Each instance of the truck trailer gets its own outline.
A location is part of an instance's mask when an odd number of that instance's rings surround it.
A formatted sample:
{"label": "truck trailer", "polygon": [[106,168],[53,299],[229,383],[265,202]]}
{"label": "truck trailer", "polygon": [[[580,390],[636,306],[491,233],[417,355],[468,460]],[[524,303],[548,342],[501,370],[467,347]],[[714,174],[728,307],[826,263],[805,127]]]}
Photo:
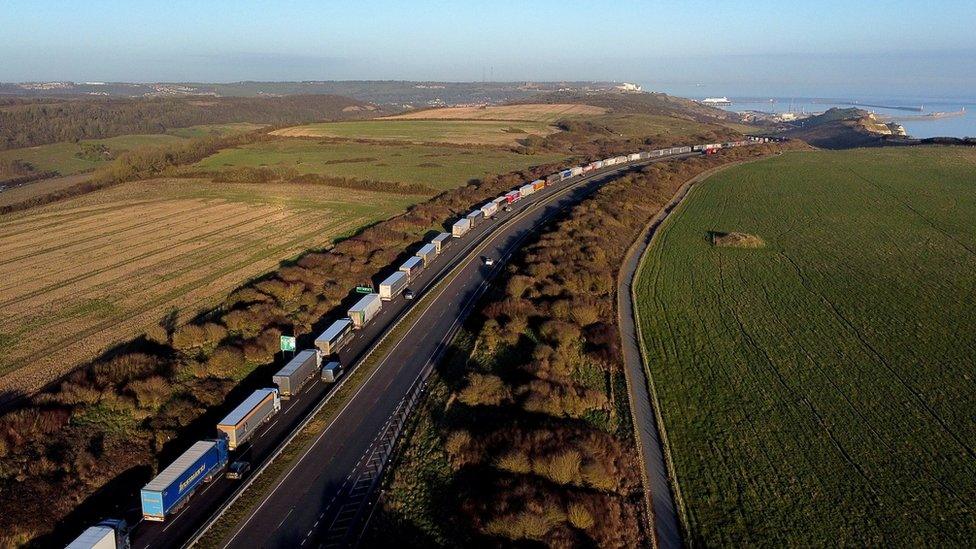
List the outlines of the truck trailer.
{"label": "truck trailer", "polygon": [[640,154],[638,153],[632,153],[627,156],[628,161],[632,161],[631,162],[635,161],[640,160]]}
{"label": "truck trailer", "polygon": [[332,383],[336,382],[342,374],[342,369],[340,363],[337,361],[331,361],[322,366],[321,372],[321,379],[323,382]]}
{"label": "truck trailer", "polygon": [[229,414],[217,424],[217,431],[228,440],[228,450],[235,450],[251,438],[260,426],[280,411],[281,405],[277,388],[257,389]]}
{"label": "truck trailer", "polygon": [[481,219],[485,218],[481,209],[477,209],[467,214],[465,218],[469,220],[471,224],[471,228],[477,226]]}
{"label": "truck trailer", "polygon": [[560,173],[556,173],[550,175],[545,178],[546,186],[550,186],[561,181],[562,179]]}
{"label": "truck trailer", "polygon": [[486,204],[481,207],[481,212],[485,218],[489,218],[497,213],[498,209],[498,203],[493,201]]}
{"label": "truck trailer", "polygon": [[444,249],[450,240],[451,236],[451,233],[440,233],[431,240],[431,242],[437,250],[438,254],[443,252]]}
{"label": "truck trailer", "polygon": [[[382,302],[378,293],[372,293],[364,296],[348,311],[348,317],[352,320],[354,329],[360,329],[379,313],[382,307]],[[411,258],[408,263],[415,258]]]}
{"label": "truck trailer", "polygon": [[543,179],[539,179],[532,182],[533,189],[537,192],[542,190],[546,187],[546,183]]}
{"label": "truck trailer", "polygon": [[348,318],[344,318],[334,322],[321,334],[315,340],[315,345],[324,357],[338,352],[353,337],[352,320]]}
{"label": "truck trailer", "polygon": [[107,519],[87,529],[66,547],[66,549],[130,549],[128,524],[123,520],[117,519]]}
{"label": "truck trailer", "polygon": [[399,267],[399,271],[404,272],[407,276],[408,282],[413,280],[420,273],[423,268],[423,260],[416,256],[412,256]]}
{"label": "truck trailer", "polygon": [[513,203],[521,199],[521,195],[518,190],[514,190],[507,193],[505,195],[506,202],[509,204]]}
{"label": "truck trailer", "polygon": [[437,249],[431,242],[424,245],[416,252],[415,257],[421,259],[423,268],[427,268],[437,256]]}
{"label": "truck trailer", "polygon": [[452,235],[457,238],[461,238],[468,232],[469,232],[472,226],[470,219],[465,218],[459,220],[453,224],[452,229]]}
{"label": "truck trailer", "polygon": [[519,190],[520,196],[523,198],[533,194],[535,191],[533,184],[529,183],[520,187]]}
{"label": "truck trailer", "polygon": [[227,466],[228,444],[226,439],[197,441],[185,452],[147,484],[141,491],[141,503],[144,520],[164,521],[168,515],[182,506],[202,483],[212,481]]}
{"label": "truck trailer", "polygon": [[390,301],[396,298],[406,287],[409,281],[407,273],[402,271],[398,271],[392,274],[380,283],[379,288],[380,299],[384,301]]}
{"label": "truck trailer", "polygon": [[286,399],[297,394],[308,380],[312,376],[317,372],[321,362],[321,355],[317,349],[308,349],[299,352],[280,370],[272,378],[278,388],[280,397]]}

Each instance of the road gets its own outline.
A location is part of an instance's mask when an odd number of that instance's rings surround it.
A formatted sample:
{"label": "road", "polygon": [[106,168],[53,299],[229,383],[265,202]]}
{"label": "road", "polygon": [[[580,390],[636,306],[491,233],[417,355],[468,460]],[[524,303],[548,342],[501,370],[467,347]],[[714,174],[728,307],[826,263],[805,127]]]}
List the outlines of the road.
{"label": "road", "polygon": [[666,431],[661,428],[649,365],[645,364],[636,327],[638,321],[634,307],[637,297],[633,290],[640,265],[659,228],[671,213],[685,198],[695,184],[727,168],[754,160],[727,164],[707,171],[684,183],[666,205],[654,215],[642,233],[627,252],[618,275],[617,288],[617,311],[631,410],[638,440],[638,450],[643,468],[645,498],[650,511],[655,546],[666,549],[679,548],[683,543],[675,495],[669,474],[670,460],[666,458]]}
{"label": "road", "polygon": [[[321,525],[320,513],[343,503],[332,501],[349,475],[363,467],[363,458],[375,445],[377,436],[406,392],[433,355],[448,342],[453,329],[465,318],[468,305],[502,264],[486,269],[479,260],[482,255],[505,258],[527,234],[561,209],[578,202],[612,176],[641,162],[602,170],[584,178],[577,177],[551,187],[515,204],[512,211],[500,214],[495,221],[482,222],[463,238],[453,241],[410,286],[419,299],[439,278],[459,265],[458,274],[396,347],[397,357],[384,360],[322,436],[288,474],[285,488],[278,488],[247,521],[242,532],[232,540],[231,546],[238,547],[297,545],[317,521]],[[162,523],[143,521],[135,527],[132,543],[135,548],[180,546],[186,543],[238,489],[240,482],[220,479],[204,486],[179,512]],[[257,468],[267,460],[326,396],[333,386],[313,381],[291,399],[284,402],[280,414],[245,448],[230,459],[246,458]],[[356,365],[412,304],[400,297],[384,304],[382,311],[341,350],[341,363]],[[300,348],[310,347],[313,334],[300,340]],[[138,502],[138,493],[121,500]],[[482,245],[487,251],[473,252]]]}

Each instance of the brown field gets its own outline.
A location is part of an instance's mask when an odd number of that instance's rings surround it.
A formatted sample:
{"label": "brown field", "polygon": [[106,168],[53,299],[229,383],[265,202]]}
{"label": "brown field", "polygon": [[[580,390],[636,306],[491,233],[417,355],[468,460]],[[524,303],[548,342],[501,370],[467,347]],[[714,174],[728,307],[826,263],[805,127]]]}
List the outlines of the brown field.
{"label": "brown field", "polygon": [[329,246],[334,239],[370,222],[396,214],[421,197],[407,197],[310,185],[276,185],[214,184],[199,180],[160,180],[129,183],[56,204],[8,216],[0,222],[0,376],[0,392],[32,390],[117,343],[138,335],[176,306],[182,320],[219,301],[232,288],[306,249]]}
{"label": "brown field", "polygon": [[422,110],[394,116],[385,117],[381,119],[445,119],[468,120],[499,120],[530,121],[551,123],[559,119],[568,117],[601,115],[607,112],[605,108],[581,104],[527,104],[520,105],[485,106],[473,107],[453,107]]}

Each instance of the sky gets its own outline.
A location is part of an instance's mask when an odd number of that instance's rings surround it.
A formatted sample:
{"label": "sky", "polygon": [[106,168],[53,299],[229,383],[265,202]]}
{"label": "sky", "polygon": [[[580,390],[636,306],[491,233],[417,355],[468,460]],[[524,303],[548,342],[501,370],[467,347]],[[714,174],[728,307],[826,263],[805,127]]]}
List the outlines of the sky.
{"label": "sky", "polygon": [[976,88],[976,1],[834,0],[796,2],[761,0],[574,2],[450,1],[289,1],[265,2],[212,0],[152,2],[0,0],[0,81],[227,82],[245,80],[505,80],[603,80],[636,81],[649,88],[677,92],[722,92],[727,95],[810,93],[872,94],[884,90],[892,97],[934,94],[946,97],[972,97]]}

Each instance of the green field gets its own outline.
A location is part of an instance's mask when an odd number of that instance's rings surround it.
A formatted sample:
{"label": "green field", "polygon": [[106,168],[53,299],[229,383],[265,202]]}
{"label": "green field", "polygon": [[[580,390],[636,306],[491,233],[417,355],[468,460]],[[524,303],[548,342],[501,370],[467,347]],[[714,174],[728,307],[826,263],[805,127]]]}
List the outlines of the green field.
{"label": "green field", "polygon": [[[976,151],[957,147],[796,153],[731,169],[701,184],[666,224],[642,266],[638,287],[642,333],[662,412],[692,541],[699,546],[970,546],[976,537],[976,193]],[[743,232],[765,240],[763,248],[712,247],[710,232]]]}
{"label": "green field", "polygon": [[109,158],[99,159],[87,157],[79,157],[83,152],[85,144],[105,146],[114,156],[122,152],[139,148],[159,146],[179,142],[187,138],[202,137],[208,135],[219,135],[224,136],[242,133],[260,128],[260,125],[245,123],[223,124],[205,125],[174,129],[164,134],[126,135],[103,139],[84,140],[77,142],[64,142],[27,148],[0,151],[0,159],[26,161],[33,165],[36,171],[55,171],[63,175],[69,175],[90,170],[107,162]]}
{"label": "green field", "polygon": [[201,125],[169,130],[167,133],[175,136],[187,138],[196,138],[208,136],[216,136],[221,137],[241,134],[257,130],[265,126],[261,124],[257,124],[246,122],[240,122],[238,123],[216,124]]}
{"label": "green field", "polygon": [[558,154],[523,155],[502,150],[480,149],[466,149],[457,147],[344,142],[336,143],[322,143],[307,139],[282,138],[277,140],[252,144],[236,148],[223,150],[199,162],[196,167],[213,170],[243,167],[292,167],[303,173],[312,173],[372,180],[422,184],[441,189],[453,188],[473,178],[479,178],[489,174],[497,174],[562,160],[566,156]]}
{"label": "green field", "polygon": [[368,120],[361,121],[318,123],[277,130],[274,134],[289,137],[329,137],[349,139],[364,139],[386,141],[402,141],[420,143],[480,144],[498,146],[517,145],[519,141],[530,135],[544,136],[556,132],[556,128],[543,122],[526,121],[462,120]]}

